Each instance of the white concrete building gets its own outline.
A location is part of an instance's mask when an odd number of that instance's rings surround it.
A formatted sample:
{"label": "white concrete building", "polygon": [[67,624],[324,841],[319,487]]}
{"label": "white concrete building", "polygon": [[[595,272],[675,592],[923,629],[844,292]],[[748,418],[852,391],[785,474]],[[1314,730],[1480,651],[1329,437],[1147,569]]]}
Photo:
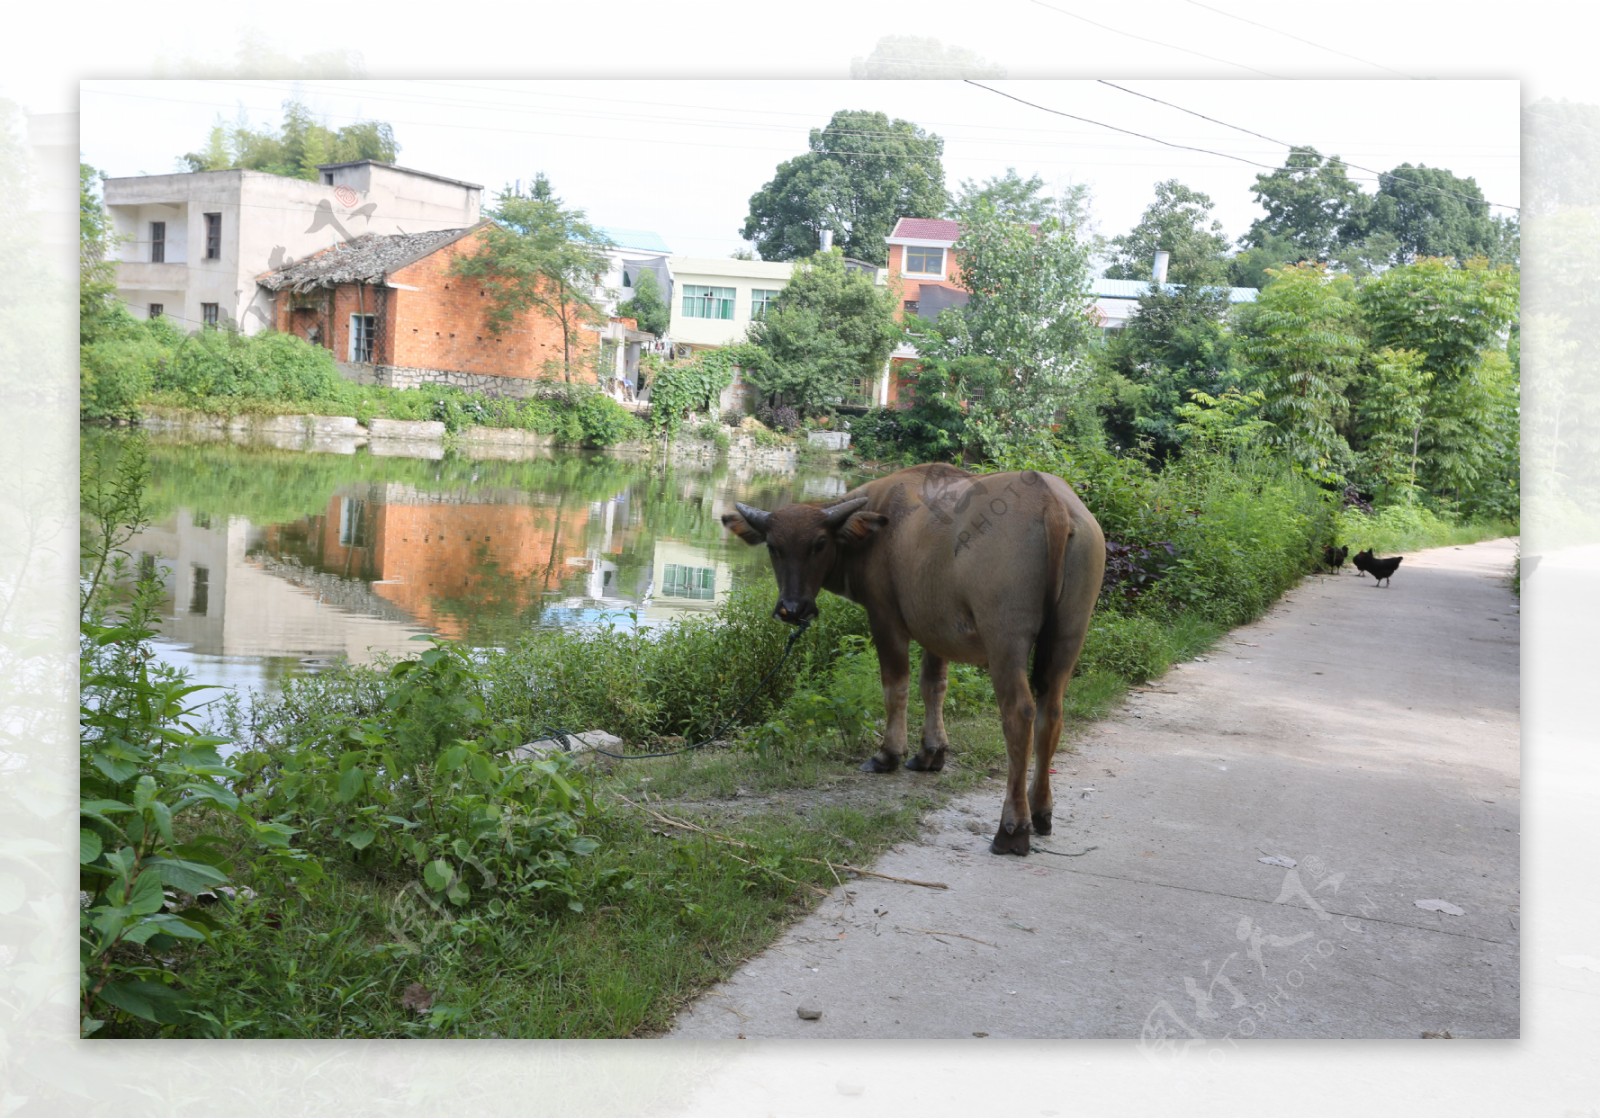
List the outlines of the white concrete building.
{"label": "white concrete building", "polygon": [[681,356],[703,348],[719,348],[744,341],[749,327],[790,280],[794,263],[675,256],[669,259],[673,280],[669,335]]}
{"label": "white concrete building", "polygon": [[246,169],[113,178],[104,181],[105,204],[120,242],[117,251],[117,294],[137,317],[167,316],[185,331],[208,325],[230,325],[252,334],[272,324],[271,299],[255,285],[259,275],[365,233],[411,233],[473,226],[480,218],[482,186],[371,161],[320,165],[318,183]]}

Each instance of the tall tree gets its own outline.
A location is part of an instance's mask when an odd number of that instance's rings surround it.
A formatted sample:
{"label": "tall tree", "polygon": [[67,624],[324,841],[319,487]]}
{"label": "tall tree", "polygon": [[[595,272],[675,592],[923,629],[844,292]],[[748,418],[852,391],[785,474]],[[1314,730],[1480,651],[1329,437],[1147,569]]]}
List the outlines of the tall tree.
{"label": "tall tree", "polygon": [[1448,170],[1405,163],[1381,175],[1378,192],[1358,224],[1361,235],[1390,234],[1398,241],[1393,264],[1409,263],[1423,257],[1451,257],[1461,262],[1477,257],[1495,257],[1505,244],[1503,234],[1498,230],[1480,188],[1472,178],[1460,178]]}
{"label": "tall tree", "polygon": [[1156,250],[1169,252],[1167,280],[1175,284],[1219,284],[1225,282],[1227,241],[1221,223],[1210,215],[1215,205],[1207,195],[1172,179],[1155,184],[1156,197],[1130,232],[1111,239],[1112,253],[1106,276],[1115,279],[1149,279]]}
{"label": "tall tree", "polygon": [[1267,213],[1255,221],[1241,239],[1241,248],[1258,250],[1272,246],[1275,252],[1289,252],[1276,263],[1327,262],[1346,242],[1353,219],[1359,214],[1367,199],[1348,176],[1345,166],[1336,155],[1325,159],[1312,147],[1292,149],[1282,169],[1256,176],[1254,199]]}
{"label": "tall tree", "polygon": [[1239,325],[1237,343],[1247,365],[1246,386],[1262,394],[1261,416],[1272,425],[1268,439],[1312,475],[1331,481],[1341,476],[1351,459],[1349,447],[1339,428],[1345,421],[1349,406],[1344,390],[1358,368],[1364,348],[1358,311],[1351,297],[1352,280],[1346,276],[1332,274],[1321,264],[1292,265],[1277,272]]}
{"label": "tall tree", "polygon": [[872,275],[846,267],[841,249],[815,255],[796,268],[790,280],[762,318],[751,324],[748,337],[768,358],[746,372],[749,380],[762,394],[767,404],[792,406],[802,413],[822,413],[849,396],[852,382],[877,379],[899,335],[891,292],[874,284]]}
{"label": "tall tree", "polygon": [[985,202],[968,211],[955,252],[960,261],[962,284],[971,295],[965,308],[946,310],[935,325],[917,337],[919,350],[939,361],[974,356],[992,358],[999,370],[998,384],[973,406],[969,426],[987,455],[997,457],[1022,447],[1029,440],[1046,437],[1062,412],[1075,435],[1086,435],[1096,424],[1094,412],[1080,392],[1090,380],[1084,356],[1096,335],[1089,275],[1090,250],[1079,195],[1058,200],[1042,221],[1030,224],[1012,220]]}
{"label": "tall tree", "polygon": [[527,312],[536,311],[556,320],[563,339],[562,374],[570,385],[577,362],[576,343],[582,327],[605,320],[599,296],[599,282],[609,266],[607,237],[589,223],[583,210],[565,206],[542,172],[536,175],[530,191],[525,194],[509,187],[499,195],[477,252],[457,258],[453,267],[456,274],[472,277],[484,283],[491,306],[488,323],[492,332],[503,333]]}
{"label": "tall tree", "polygon": [[809,152],[780,164],[774,177],[752,196],[741,236],[754,242],[763,260],[799,260],[819,250],[822,230],[831,230],[846,255],[881,266],[888,260],[885,240],[900,216],[938,216],[949,206],[942,163],[943,140],[909,122],[875,112],[843,110],[835,113],[826,127],[810,131]]}
{"label": "tall tree", "polygon": [[945,45],[936,38],[907,35],[889,35],[879,39],[868,57],[852,57],[850,77],[854,79],[899,79],[999,78],[1005,75],[1004,68],[989,62],[967,48]]}
{"label": "tall tree", "polygon": [[951,216],[959,221],[981,201],[987,202],[997,214],[1010,220],[1031,223],[1042,221],[1049,215],[1054,204],[1052,199],[1044,193],[1045,182],[1036,175],[1024,180],[1014,168],[1008,167],[1003,176],[992,176],[980,183],[973,180],[962,180],[957,197],[951,207]]}
{"label": "tall tree", "polygon": [[1465,501],[1490,501],[1496,488],[1515,488],[1514,453],[1509,466],[1504,451],[1507,409],[1515,410],[1515,372],[1507,362],[1491,360],[1489,355],[1506,353],[1505,337],[1516,317],[1519,293],[1519,276],[1510,266],[1490,266],[1481,257],[1462,265],[1448,258],[1424,258],[1408,265],[1397,266],[1363,283],[1356,296],[1374,346],[1421,352],[1427,385],[1420,439],[1420,474],[1423,486],[1433,494]]}

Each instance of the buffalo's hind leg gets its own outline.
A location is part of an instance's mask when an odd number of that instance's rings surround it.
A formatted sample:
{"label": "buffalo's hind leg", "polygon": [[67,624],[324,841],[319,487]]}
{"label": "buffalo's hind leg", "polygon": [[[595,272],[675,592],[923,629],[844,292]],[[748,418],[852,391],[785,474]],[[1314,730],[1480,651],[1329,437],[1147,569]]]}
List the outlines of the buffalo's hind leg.
{"label": "buffalo's hind leg", "polygon": [[1009,657],[991,666],[991,675],[999,704],[1008,757],[1006,788],[1000,825],[991,844],[992,853],[1024,856],[1029,853],[1031,829],[1026,784],[1029,756],[1033,744],[1036,706],[1026,673],[1026,653],[1020,657]]}
{"label": "buffalo's hind leg", "polygon": [[936,772],[943,769],[947,757],[948,742],[943,716],[943,708],[948,682],[948,661],[935,656],[924,649],[920,677],[920,688],[924,706],[924,723],[920,753],[907,759],[906,768],[917,771]]}
{"label": "buffalo's hind leg", "polygon": [[1053,829],[1053,791],[1050,779],[1050,768],[1059,745],[1064,723],[1064,697],[1086,637],[1091,607],[1073,610],[1070,601],[1059,612],[1036,649],[1032,684],[1037,701],[1033,745],[1033,772],[1028,797],[1031,824],[1036,835],[1050,835]]}

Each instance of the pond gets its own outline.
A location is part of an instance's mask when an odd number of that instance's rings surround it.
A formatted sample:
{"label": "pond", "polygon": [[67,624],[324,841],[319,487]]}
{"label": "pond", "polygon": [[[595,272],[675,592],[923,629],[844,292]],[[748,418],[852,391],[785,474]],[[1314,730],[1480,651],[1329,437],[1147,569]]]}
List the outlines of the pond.
{"label": "pond", "polygon": [[[737,499],[769,507],[838,495],[858,479],[822,470],[767,474],[727,464],[681,466],[601,454],[548,452],[522,460],[408,457],[284,450],[150,435],[149,526],[126,545],[138,569],[159,574],[164,589],[157,656],[189,672],[192,682],[274,694],[284,680],[337,663],[416,654],[420,638],[437,634],[478,648],[503,646],[531,629],[593,626],[607,620],[624,627],[649,626],[716,607],[738,579],[771,577],[764,553],[732,538],[718,520]],[[124,432],[84,428],[82,454],[130,436]]]}

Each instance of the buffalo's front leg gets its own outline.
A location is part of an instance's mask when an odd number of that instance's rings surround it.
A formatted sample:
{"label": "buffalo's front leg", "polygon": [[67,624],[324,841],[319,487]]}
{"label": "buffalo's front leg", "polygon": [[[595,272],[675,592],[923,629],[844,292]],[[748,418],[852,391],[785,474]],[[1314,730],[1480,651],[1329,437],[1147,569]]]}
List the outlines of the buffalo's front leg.
{"label": "buffalo's front leg", "polygon": [[883,773],[897,771],[907,750],[906,715],[909,686],[909,639],[903,635],[873,625],[872,633],[880,664],[880,679],[883,689],[885,712],[885,729],[881,748],[861,765],[864,772]]}
{"label": "buffalo's front leg", "polygon": [[920,688],[924,706],[924,724],[920,752],[906,761],[906,767],[915,771],[938,772],[944,767],[948,746],[942,711],[948,683],[948,662],[924,650],[920,678]]}

